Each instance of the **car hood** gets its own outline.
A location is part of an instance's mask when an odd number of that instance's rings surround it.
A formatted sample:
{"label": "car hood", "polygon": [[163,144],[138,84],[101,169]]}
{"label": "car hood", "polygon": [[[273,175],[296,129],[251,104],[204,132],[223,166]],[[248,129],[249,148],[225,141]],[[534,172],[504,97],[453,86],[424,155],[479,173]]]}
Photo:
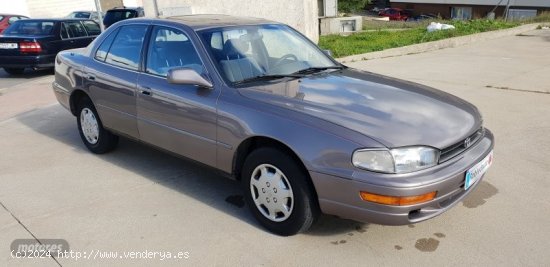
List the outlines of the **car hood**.
{"label": "car hood", "polygon": [[429,87],[376,74],[349,69],[317,74],[284,82],[271,82],[239,89],[240,93],[246,97],[308,114],[361,133],[391,148],[416,145],[424,145],[442,149],[463,139],[481,127],[481,117],[476,107],[457,97]]}

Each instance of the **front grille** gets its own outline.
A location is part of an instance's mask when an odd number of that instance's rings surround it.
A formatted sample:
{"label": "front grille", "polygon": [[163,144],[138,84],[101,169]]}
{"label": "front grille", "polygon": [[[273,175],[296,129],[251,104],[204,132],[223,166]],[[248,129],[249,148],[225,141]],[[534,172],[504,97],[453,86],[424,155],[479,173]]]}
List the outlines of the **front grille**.
{"label": "front grille", "polygon": [[[484,133],[484,128],[482,127],[466,138],[442,150],[440,156],[439,163],[442,163],[451,159],[461,154],[469,148],[473,146],[483,137]],[[467,146],[466,144],[466,140],[468,139],[470,140],[469,144],[471,145]]]}

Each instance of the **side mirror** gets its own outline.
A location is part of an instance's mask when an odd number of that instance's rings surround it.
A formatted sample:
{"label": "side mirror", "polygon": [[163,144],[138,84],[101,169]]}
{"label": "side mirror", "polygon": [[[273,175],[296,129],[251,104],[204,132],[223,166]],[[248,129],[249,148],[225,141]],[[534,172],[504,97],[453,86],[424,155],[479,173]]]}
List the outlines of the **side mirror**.
{"label": "side mirror", "polygon": [[332,57],[332,51],[330,50],[323,50],[324,53],[329,56]]}
{"label": "side mirror", "polygon": [[174,84],[178,84],[195,85],[200,87],[211,88],[213,87],[212,83],[204,78],[200,75],[194,70],[190,68],[175,68],[169,70],[167,76],[167,82]]}

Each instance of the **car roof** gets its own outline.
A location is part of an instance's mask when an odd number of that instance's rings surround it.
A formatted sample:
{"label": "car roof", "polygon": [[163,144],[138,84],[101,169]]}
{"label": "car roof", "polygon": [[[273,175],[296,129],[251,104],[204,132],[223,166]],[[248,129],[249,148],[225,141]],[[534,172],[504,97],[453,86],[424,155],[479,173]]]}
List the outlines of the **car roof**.
{"label": "car roof", "polygon": [[25,19],[24,21],[32,22],[35,21],[61,22],[64,21],[94,21],[90,19],[80,18],[41,18],[32,18],[30,19]]}
{"label": "car roof", "polygon": [[8,14],[0,13],[0,16],[12,16],[23,17],[27,17],[29,16],[14,14]]}
{"label": "car roof", "polygon": [[258,18],[250,17],[242,17],[226,15],[216,14],[202,14],[200,15],[196,15],[174,16],[165,19],[173,22],[180,23],[184,24],[190,27],[194,30],[200,30],[205,29],[231,26],[248,25],[269,24],[278,23],[276,22]]}
{"label": "car roof", "polygon": [[114,8],[107,10],[107,12],[112,11],[125,11],[125,10],[140,11],[144,9],[141,7],[114,7]]}

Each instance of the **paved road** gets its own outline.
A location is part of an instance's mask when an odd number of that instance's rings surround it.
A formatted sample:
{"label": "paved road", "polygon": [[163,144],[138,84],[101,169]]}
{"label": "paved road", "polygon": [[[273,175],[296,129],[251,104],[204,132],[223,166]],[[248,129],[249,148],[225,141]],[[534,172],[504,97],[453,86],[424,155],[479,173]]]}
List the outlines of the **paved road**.
{"label": "paved road", "polygon": [[[550,93],[550,54],[545,52],[550,45],[549,31],[535,31],[523,36],[516,36],[422,54],[351,63],[356,67],[429,85],[453,93],[476,104],[484,115],[485,125],[493,130],[496,137],[495,162],[484,181],[464,202],[448,212],[432,220],[411,226],[393,227],[359,223],[325,216],[309,233],[286,238],[271,235],[260,228],[243,205],[239,185],[193,163],[164,154],[132,141],[123,140],[117,151],[99,157],[88,152],[79,139],[74,117],[55,103],[49,87],[52,76],[42,77],[25,84],[13,86],[0,96],[0,131],[0,202],[4,208],[0,207],[0,265],[58,265],[51,259],[12,259],[9,253],[9,245],[16,238],[62,238],[67,240],[73,250],[95,255],[96,251],[164,251],[174,254],[188,252],[189,259],[152,260],[124,259],[56,259],[62,265],[132,264],[143,265],[207,264],[212,265],[285,265],[326,266],[330,265],[395,266],[427,265],[440,266],[541,266],[549,264],[548,243],[550,236],[550,201],[547,193],[550,188]],[[23,102],[32,101],[31,108]]]}
{"label": "paved road", "polygon": [[52,71],[48,69],[33,71],[35,70],[26,69],[24,74],[20,75],[11,75],[5,72],[3,68],[0,68],[0,89],[4,88],[9,88],[13,86],[20,85],[23,83],[35,80],[42,78],[46,76],[51,76]]}

